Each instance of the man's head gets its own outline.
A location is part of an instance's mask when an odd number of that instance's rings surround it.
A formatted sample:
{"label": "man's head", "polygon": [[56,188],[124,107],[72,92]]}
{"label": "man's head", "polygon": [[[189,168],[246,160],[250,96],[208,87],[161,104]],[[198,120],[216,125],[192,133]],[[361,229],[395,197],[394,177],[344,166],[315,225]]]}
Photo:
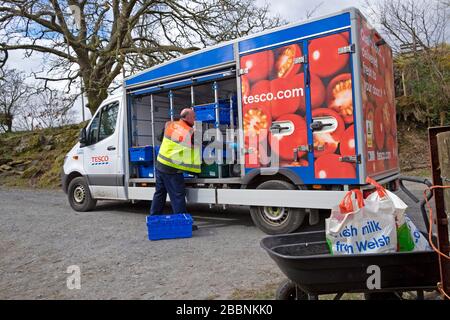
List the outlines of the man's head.
{"label": "man's head", "polygon": [[195,122],[195,113],[192,108],[186,108],[182,110],[179,117],[191,126],[193,126]]}

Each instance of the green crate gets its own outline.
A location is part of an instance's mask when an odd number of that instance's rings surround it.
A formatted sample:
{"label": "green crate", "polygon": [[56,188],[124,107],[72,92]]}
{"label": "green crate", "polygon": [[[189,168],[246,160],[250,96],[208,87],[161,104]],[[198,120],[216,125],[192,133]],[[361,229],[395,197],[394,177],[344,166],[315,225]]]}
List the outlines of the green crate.
{"label": "green crate", "polygon": [[[210,165],[206,164],[202,164],[201,167],[201,172],[199,175],[200,178],[217,178],[219,175],[219,165],[215,163]],[[229,177],[229,165],[221,165],[222,169],[222,177]]]}

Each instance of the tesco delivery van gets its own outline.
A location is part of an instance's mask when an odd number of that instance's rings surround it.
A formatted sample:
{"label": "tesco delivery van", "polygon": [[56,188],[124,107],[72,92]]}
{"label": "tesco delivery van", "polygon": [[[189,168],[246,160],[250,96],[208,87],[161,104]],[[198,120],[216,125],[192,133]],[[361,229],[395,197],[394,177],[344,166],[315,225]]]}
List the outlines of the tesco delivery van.
{"label": "tesco delivery van", "polygon": [[[155,191],[154,164],[161,141],[160,136],[166,122],[176,118],[182,108],[192,106],[196,114],[196,137],[200,131],[203,148],[207,140],[218,148],[204,156],[201,173],[196,175],[185,174],[188,202],[215,205],[249,205],[252,218],[258,227],[269,234],[294,232],[308,216],[311,224],[318,221],[318,209],[328,209],[337,204],[349,188],[366,189],[365,180],[368,175],[390,188],[395,188],[399,172],[393,77],[392,50],[356,8],[351,8],[329,16],[285,26],[231,41],[185,55],[126,78],[123,83],[123,94],[106,99],[80,134],[80,140],[66,156],[62,176],[62,185],[74,210],[81,211],[93,210],[98,199],[151,200]],[[206,161],[213,155],[216,161]]]}

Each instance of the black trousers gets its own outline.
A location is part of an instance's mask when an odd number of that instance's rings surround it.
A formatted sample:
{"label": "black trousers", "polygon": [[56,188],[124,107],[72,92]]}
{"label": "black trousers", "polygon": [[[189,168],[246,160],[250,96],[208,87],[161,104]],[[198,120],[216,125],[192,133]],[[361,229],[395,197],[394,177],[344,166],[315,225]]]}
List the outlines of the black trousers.
{"label": "black trousers", "polygon": [[167,194],[169,194],[170,201],[172,208],[173,214],[183,213],[187,213],[185,195],[186,197],[185,185],[184,178],[182,173],[178,173],[170,174],[162,172],[156,168],[155,172],[156,178],[156,189],[151,206],[150,214],[153,215],[158,214],[162,214],[166,201]]}

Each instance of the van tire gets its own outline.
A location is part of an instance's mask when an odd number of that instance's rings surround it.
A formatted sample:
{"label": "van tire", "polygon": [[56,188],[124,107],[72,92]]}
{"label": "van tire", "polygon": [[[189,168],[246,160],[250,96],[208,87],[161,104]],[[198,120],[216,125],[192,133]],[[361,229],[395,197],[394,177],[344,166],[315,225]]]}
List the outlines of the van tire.
{"label": "van tire", "polygon": [[96,206],[97,200],[93,199],[90,192],[88,184],[84,177],[76,177],[69,183],[68,192],[68,199],[71,206],[75,211],[81,212],[85,212],[93,210]]}
{"label": "van tire", "polygon": [[[280,207],[280,208],[256,206],[251,206],[250,209],[251,216],[254,223],[257,227],[267,234],[272,235],[289,233],[293,232],[299,228],[303,222],[306,215],[305,210],[300,208],[290,208]],[[261,183],[256,189],[279,190],[293,190],[297,189],[295,186],[288,182],[281,180],[272,180]]]}

